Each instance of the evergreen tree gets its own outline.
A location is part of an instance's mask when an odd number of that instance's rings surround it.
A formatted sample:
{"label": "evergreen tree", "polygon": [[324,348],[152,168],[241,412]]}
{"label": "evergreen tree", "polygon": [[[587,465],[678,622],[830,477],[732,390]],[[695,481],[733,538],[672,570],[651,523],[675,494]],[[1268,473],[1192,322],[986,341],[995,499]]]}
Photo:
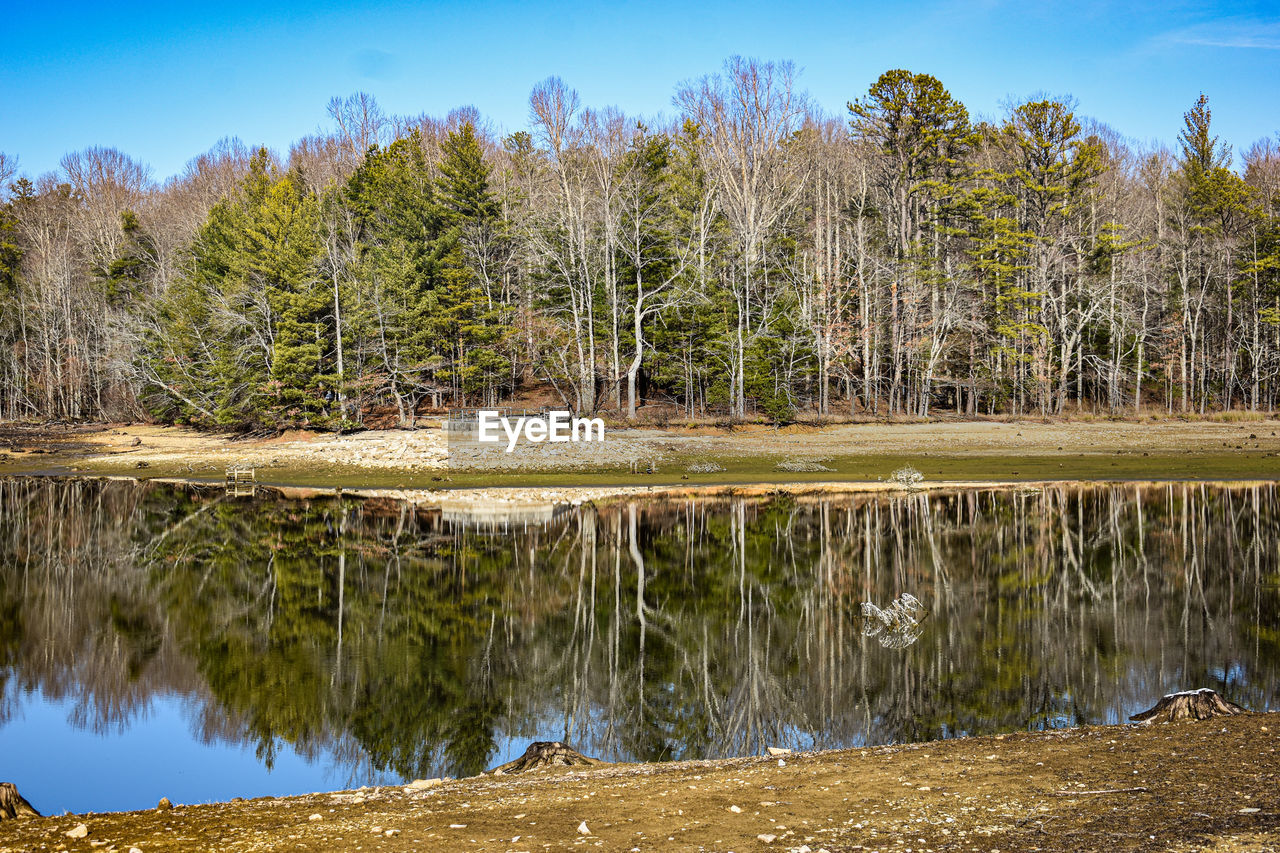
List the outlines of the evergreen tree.
{"label": "evergreen tree", "polygon": [[266,150],[256,153],[236,195],[214,206],[193,245],[188,273],[166,296],[159,323],[149,342],[152,381],[183,401],[186,416],[223,425],[305,426],[325,422],[326,389],[332,386],[322,359],[330,352],[331,328],[325,311],[330,302],[315,267],[319,251],[317,200],[290,175],[276,177]]}
{"label": "evergreen tree", "polygon": [[265,288],[274,323],[270,368],[272,416],[279,425],[309,425],[322,419],[336,379],[321,361],[330,350],[331,335],[328,291],[317,275],[316,262],[320,253],[317,197],[304,191],[292,176],[284,176],[270,186],[259,207],[253,210],[244,239],[244,267],[250,281]]}
{"label": "evergreen tree", "polygon": [[441,237],[442,287],[435,300],[433,326],[449,352],[449,367],[441,376],[450,380],[465,402],[466,395],[488,389],[487,401],[496,402],[495,383],[511,366],[499,349],[502,334],[500,310],[477,282],[477,269],[488,262],[500,205],[489,188],[490,171],[471,122],[448,134],[443,144],[437,190],[443,218],[450,227]]}
{"label": "evergreen tree", "polygon": [[368,389],[376,395],[387,394],[396,405],[402,425],[413,425],[417,407],[437,379],[436,372],[443,367],[438,339],[432,322],[437,290],[440,286],[442,256],[440,238],[446,226],[438,203],[420,137],[415,133],[382,149],[373,148],[345,188],[357,222],[359,276],[370,284],[370,299],[355,321],[374,342],[375,383]]}

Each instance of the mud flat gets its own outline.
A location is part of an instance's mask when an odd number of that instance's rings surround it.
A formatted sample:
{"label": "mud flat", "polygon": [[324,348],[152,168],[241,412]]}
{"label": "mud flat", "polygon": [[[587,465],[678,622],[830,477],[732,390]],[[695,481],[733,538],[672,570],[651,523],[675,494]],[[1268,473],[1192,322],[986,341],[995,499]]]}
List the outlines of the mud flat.
{"label": "mud flat", "polygon": [[348,850],[534,851],[550,849],[655,850],[918,851],[1272,851],[1280,844],[1280,719],[1274,714],[1248,714],[1226,718],[1146,726],[1101,726],[884,747],[723,760],[608,766],[582,771],[548,770],[517,776],[484,776],[419,785],[176,807],[170,810],[28,818],[0,823],[0,851],[108,850],[175,851]]}
{"label": "mud flat", "polygon": [[270,438],[248,439],[171,427],[114,424],[71,428],[0,425],[0,475],[37,473],[107,475],[217,482],[230,465],[254,466],[260,483],[319,488],[432,491],[485,488],[553,487],[591,500],[599,487],[620,494],[670,487],[845,484],[882,484],[900,466],[911,465],[923,474],[925,483],[1145,480],[1280,480],[1280,420],[1251,418],[1242,420],[1041,422],[1005,420],[851,424],[828,426],[638,429],[610,430],[610,447],[592,468],[556,467],[463,472],[448,468],[444,432],[436,425],[425,429],[373,431],[342,435],[293,432]]}

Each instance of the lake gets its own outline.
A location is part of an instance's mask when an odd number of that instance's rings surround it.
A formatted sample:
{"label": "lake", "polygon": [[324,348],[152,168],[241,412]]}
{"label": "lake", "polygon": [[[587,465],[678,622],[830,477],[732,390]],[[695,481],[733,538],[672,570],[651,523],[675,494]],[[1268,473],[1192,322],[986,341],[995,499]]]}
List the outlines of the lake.
{"label": "lake", "polygon": [[[384,499],[229,497],[220,489],[98,479],[0,479],[0,745],[4,776],[44,813],[150,808],[162,795],[182,803],[287,794],[480,772],[520,754],[530,740],[566,740],[586,754],[614,761],[683,759],[758,754],[766,747],[831,748],[1122,721],[1172,690],[1209,686],[1254,711],[1280,705],[1280,487],[1184,483],[1035,488],[813,498],[650,500],[574,508],[524,519],[469,518]],[[886,628],[864,615],[864,602],[886,609],[908,595],[921,602],[915,623]]]}

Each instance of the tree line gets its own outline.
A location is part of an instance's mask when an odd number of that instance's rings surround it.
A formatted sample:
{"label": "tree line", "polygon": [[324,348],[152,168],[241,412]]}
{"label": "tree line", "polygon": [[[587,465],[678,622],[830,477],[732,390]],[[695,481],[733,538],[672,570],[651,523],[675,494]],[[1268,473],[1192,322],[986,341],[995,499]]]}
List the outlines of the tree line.
{"label": "tree line", "polygon": [[612,108],[590,109],[557,77],[532,89],[529,128],[501,136],[472,108],[442,118],[386,116],[365,93],[330,101],[331,129],[297,141],[285,156],[226,139],[164,184],[120,151],[96,147],[65,156],[57,173],[19,177],[14,159],[0,155],[0,419],[155,419],[214,428],[355,427],[375,413],[409,427],[430,407],[492,405],[532,400],[624,416],[768,418],[779,422],[804,415],[1040,414],[1274,410],[1280,386],[1280,150],[1275,139],[1255,143],[1240,159],[1213,133],[1209,103],[1203,95],[1187,110],[1176,150],[1135,144],[1105,125],[1081,116],[1070,98],[1032,97],[994,120],[977,120],[935,77],[902,70],[887,71],[839,117],[827,114],[799,89],[793,64],[731,58],[720,72],[680,86],[669,119],[639,120]]}

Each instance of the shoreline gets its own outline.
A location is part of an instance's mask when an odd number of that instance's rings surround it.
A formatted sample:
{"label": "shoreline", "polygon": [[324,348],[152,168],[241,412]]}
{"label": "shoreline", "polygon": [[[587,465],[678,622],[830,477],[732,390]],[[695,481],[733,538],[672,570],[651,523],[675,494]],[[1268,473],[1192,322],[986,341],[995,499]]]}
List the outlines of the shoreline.
{"label": "shoreline", "polygon": [[[335,497],[404,501],[418,508],[439,509],[462,505],[558,506],[603,505],[630,500],[648,500],[791,497],[814,498],[830,496],[903,495],[926,493],[946,494],[971,491],[1116,486],[1147,488],[1180,483],[1205,483],[1234,489],[1274,485],[1278,480],[1266,478],[1129,478],[1121,479],[979,480],[925,482],[909,487],[882,481],[836,481],[660,485],[559,487],[555,486],[486,486],[433,489],[325,486],[256,482],[257,491],[293,500]],[[82,472],[10,473],[0,472],[0,477],[94,480],[216,489],[223,489],[224,483],[210,479],[175,477],[138,477],[125,474],[103,474]]]}
{"label": "shoreline", "polygon": [[139,849],[144,853],[197,849],[419,850],[527,851],[585,846],[613,850],[956,850],[1268,850],[1280,837],[1277,714],[1252,713],[1197,722],[1104,725],[770,756],[603,766],[586,770],[553,769],[503,777],[488,775],[407,785],[176,806],[166,809],[25,818],[0,824],[0,851]]}
{"label": "shoreline", "polygon": [[258,485],[298,494],[342,493],[401,498],[428,505],[479,497],[527,500],[541,492],[563,503],[645,495],[803,493],[861,493],[896,489],[889,476],[906,464],[922,472],[921,489],[1011,487],[1068,482],[1280,482],[1280,419],[1247,421],[1038,423],[994,421],[843,425],[782,429],[619,430],[611,459],[648,459],[654,473],[635,473],[629,464],[605,464],[586,471],[552,465],[540,470],[450,471],[441,429],[370,431],[349,435],[285,434],[271,438],[243,439],[170,427],[106,425],[69,429],[0,425],[0,476],[77,476],[220,485],[231,465],[254,467]]}

